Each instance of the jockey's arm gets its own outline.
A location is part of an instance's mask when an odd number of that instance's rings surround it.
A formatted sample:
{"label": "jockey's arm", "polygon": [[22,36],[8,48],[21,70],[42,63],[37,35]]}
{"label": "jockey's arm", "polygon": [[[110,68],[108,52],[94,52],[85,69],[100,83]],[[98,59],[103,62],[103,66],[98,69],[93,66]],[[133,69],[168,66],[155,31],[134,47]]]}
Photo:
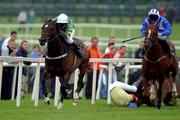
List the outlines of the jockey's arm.
{"label": "jockey's arm", "polygon": [[141,31],[140,29],[141,35],[145,35],[145,34],[147,27],[148,23],[147,19],[145,19],[141,27]]}
{"label": "jockey's arm", "polygon": [[162,36],[169,36],[172,32],[172,28],[169,22],[167,21],[169,20],[164,20],[162,23],[162,25],[165,30],[162,32],[161,33]]}
{"label": "jockey's arm", "polygon": [[68,21],[67,29],[69,37],[69,38],[73,38],[73,37],[75,33],[75,29],[74,25],[72,21],[73,20],[69,18]]}
{"label": "jockey's arm", "polygon": [[50,20],[54,21],[52,22],[56,22],[57,21],[57,17],[54,18]]}

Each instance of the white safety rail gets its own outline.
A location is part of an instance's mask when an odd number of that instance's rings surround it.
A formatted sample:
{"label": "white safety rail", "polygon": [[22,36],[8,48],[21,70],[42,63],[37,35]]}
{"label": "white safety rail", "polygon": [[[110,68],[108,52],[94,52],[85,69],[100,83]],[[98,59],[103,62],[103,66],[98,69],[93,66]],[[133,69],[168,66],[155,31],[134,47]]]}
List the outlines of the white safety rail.
{"label": "white safety rail", "polygon": [[[16,102],[16,106],[19,107],[20,107],[21,95],[21,91],[22,75],[22,67],[24,66],[23,63],[25,61],[35,62],[37,64],[31,65],[36,67],[36,74],[35,81],[37,85],[35,93],[36,93],[35,96],[35,106],[38,106],[39,92],[39,86],[38,88],[39,84],[40,70],[40,63],[45,61],[43,59],[33,58],[35,59],[29,58],[18,57],[0,56],[0,97],[1,99],[1,94],[2,78],[3,66],[14,66],[15,68],[13,79],[12,92],[13,90],[11,98],[12,100],[14,99],[14,95],[16,78],[17,67],[19,67],[18,79],[17,83],[18,81],[17,91]],[[3,62],[10,62],[10,61],[15,63],[17,64],[9,64]]]}
{"label": "white safety rail", "polygon": [[[23,61],[29,61],[33,63],[28,67],[36,67],[36,70],[34,83],[32,96],[32,100],[34,100],[34,106],[36,107],[38,106],[39,94],[39,87],[40,71],[40,67],[44,67],[44,59],[42,58],[33,58],[15,57],[8,57],[0,56],[0,97],[1,99],[1,94],[2,78],[3,66],[14,66],[15,68],[13,81],[12,90],[13,92],[11,93],[14,93],[15,88],[15,84],[16,72],[17,67],[19,67],[18,81],[18,85],[16,101],[16,106],[19,107],[20,107],[21,95],[21,90],[22,72],[22,67],[24,67]],[[112,75],[113,63],[116,62],[120,61],[126,63],[125,74],[125,82],[127,82],[128,78],[129,70],[132,69],[137,69],[141,68],[141,65],[131,65],[135,62],[141,62],[141,59],[127,58],[122,58],[120,59],[89,59],[91,60],[89,61],[94,63],[93,68],[94,66],[93,73],[93,78],[92,93],[92,97],[91,104],[95,104],[96,80],[97,67],[96,67],[99,62],[103,63],[107,63],[109,64],[108,69],[108,84],[111,84],[112,82]],[[59,92],[60,85],[58,82],[58,79],[56,79],[56,83],[58,83],[57,85],[56,86],[55,106],[57,105],[57,101],[59,97]],[[74,87],[74,91],[77,87],[78,71],[77,69],[75,72],[75,77],[74,75],[75,80]],[[110,104],[111,102],[110,97],[108,92],[108,96],[107,103]],[[17,64],[10,64],[4,63],[8,61],[9,62],[14,62]],[[14,97],[14,94],[13,94],[12,95],[12,101]],[[180,65],[179,66],[180,68]]]}
{"label": "white safety rail", "polygon": [[[37,107],[38,105],[39,95],[39,91],[40,73],[40,67],[44,67],[45,66],[43,58],[30,58],[18,57],[0,56],[0,100],[1,98],[1,94],[2,82],[2,78],[3,66],[14,67],[15,67],[13,78],[12,87],[12,91],[11,100],[14,100],[15,88],[16,83],[17,67],[19,68],[18,79],[17,93],[16,100],[16,106],[19,107],[20,107],[21,97],[21,92],[22,74],[22,68],[25,67],[36,67],[35,78],[33,87],[32,98],[30,99],[34,100],[34,106]],[[60,84],[59,79],[60,78],[56,77],[55,94],[54,105],[57,106],[57,103],[59,98],[60,88]],[[75,70],[75,74],[74,81],[75,81],[74,86],[74,93],[77,87],[78,74],[78,70],[79,69]],[[24,61],[28,61],[33,63],[29,66],[23,64]],[[9,65],[6,61],[11,62]],[[13,62],[15,64],[10,64]]]}

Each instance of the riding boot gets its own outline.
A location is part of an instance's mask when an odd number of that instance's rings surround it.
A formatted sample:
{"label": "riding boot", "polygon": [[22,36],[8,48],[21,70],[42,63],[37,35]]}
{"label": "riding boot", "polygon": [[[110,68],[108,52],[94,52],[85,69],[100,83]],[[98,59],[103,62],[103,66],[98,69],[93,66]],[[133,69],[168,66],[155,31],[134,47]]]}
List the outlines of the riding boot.
{"label": "riding boot", "polygon": [[144,48],[140,50],[142,51],[139,53],[140,58],[141,57],[143,57],[145,53],[145,49]]}
{"label": "riding boot", "polygon": [[121,82],[123,82],[121,79],[121,73],[120,73],[122,69],[127,65],[123,64],[120,66],[115,66],[115,70],[117,75],[117,80]]}
{"label": "riding boot", "polygon": [[78,44],[78,43],[74,41],[73,44],[73,46],[76,48],[74,49],[78,57],[81,58],[82,56],[82,49]]}
{"label": "riding boot", "polygon": [[171,57],[174,56],[174,51],[173,53],[172,47],[171,49],[167,40],[160,40],[160,44],[163,44],[161,45],[165,48],[163,48],[168,54],[169,58],[173,58]]}

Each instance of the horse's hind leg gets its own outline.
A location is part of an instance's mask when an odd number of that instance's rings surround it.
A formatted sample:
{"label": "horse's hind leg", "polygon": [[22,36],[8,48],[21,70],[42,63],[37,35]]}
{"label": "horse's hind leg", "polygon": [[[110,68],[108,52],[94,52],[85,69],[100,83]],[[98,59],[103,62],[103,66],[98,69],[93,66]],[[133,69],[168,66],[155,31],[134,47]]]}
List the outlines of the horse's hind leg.
{"label": "horse's hind leg", "polygon": [[178,70],[178,63],[175,59],[174,61],[171,67],[172,67],[171,73],[172,71],[171,76],[173,80],[173,85],[172,89],[173,97],[177,97],[177,93],[176,82],[176,77]]}
{"label": "horse's hind leg", "polygon": [[78,87],[76,91],[78,94],[80,92],[84,85],[83,82],[83,78],[86,72],[87,66],[88,68],[88,63],[84,62],[86,63],[82,63],[79,68],[80,71],[78,83]]}
{"label": "horse's hind leg", "polygon": [[[158,96],[157,103],[157,108],[160,109],[161,107],[162,96],[162,92],[163,80],[165,79],[159,79],[158,83],[159,81],[159,88],[157,92],[157,98]],[[167,78],[166,77],[166,79],[167,79]]]}
{"label": "horse's hind leg", "polygon": [[75,98],[73,98],[75,103],[76,102],[77,102],[79,98],[79,94],[82,89],[84,85],[83,80],[83,78],[86,72],[87,66],[88,68],[88,64],[89,63],[85,62],[81,64],[79,68],[80,72],[78,82],[78,86],[75,92],[75,96],[74,94]]}

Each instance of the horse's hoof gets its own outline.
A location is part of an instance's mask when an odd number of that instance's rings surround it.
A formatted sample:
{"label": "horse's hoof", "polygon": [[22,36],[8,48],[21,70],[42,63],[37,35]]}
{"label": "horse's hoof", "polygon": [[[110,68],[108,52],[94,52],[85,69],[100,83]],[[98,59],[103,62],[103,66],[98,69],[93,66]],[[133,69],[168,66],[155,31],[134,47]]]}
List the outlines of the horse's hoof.
{"label": "horse's hoof", "polygon": [[49,106],[50,104],[50,100],[47,96],[44,100],[46,106]]}
{"label": "horse's hoof", "polygon": [[79,102],[79,98],[73,98],[73,102],[78,103]]}
{"label": "horse's hoof", "polygon": [[77,106],[77,102],[73,102],[73,106]]}
{"label": "horse's hoof", "polygon": [[50,101],[46,102],[45,103],[46,106],[50,106]]}
{"label": "horse's hoof", "polygon": [[75,103],[79,102],[79,96],[77,92],[76,91],[74,98],[73,99],[74,104]]}
{"label": "horse's hoof", "polygon": [[150,100],[153,101],[156,99],[156,95],[151,94],[150,96]]}
{"label": "horse's hoof", "polygon": [[157,104],[157,109],[160,110],[161,106],[161,104]]}
{"label": "horse's hoof", "polygon": [[57,110],[59,110],[63,108],[63,104],[60,102],[57,107]]}
{"label": "horse's hoof", "polygon": [[175,98],[177,98],[178,94],[177,92],[172,92],[172,96]]}

